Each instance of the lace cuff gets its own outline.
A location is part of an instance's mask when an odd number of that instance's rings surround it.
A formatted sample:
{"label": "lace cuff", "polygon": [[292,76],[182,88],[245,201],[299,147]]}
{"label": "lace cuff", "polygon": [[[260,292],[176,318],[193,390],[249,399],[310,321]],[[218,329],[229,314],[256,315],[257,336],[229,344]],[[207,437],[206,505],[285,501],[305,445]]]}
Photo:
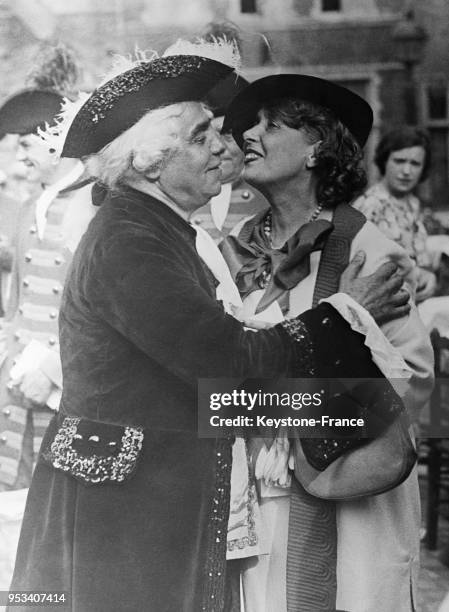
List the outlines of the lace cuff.
{"label": "lace cuff", "polygon": [[413,372],[407,364],[398,349],[392,345],[378,326],[369,312],[348,295],[344,293],[338,293],[320,301],[320,303],[326,302],[332,305],[349,324],[353,330],[365,336],[365,345],[370,349],[374,363],[378,366],[382,373],[391,383],[400,396],[404,393],[404,381],[408,381],[412,376]]}

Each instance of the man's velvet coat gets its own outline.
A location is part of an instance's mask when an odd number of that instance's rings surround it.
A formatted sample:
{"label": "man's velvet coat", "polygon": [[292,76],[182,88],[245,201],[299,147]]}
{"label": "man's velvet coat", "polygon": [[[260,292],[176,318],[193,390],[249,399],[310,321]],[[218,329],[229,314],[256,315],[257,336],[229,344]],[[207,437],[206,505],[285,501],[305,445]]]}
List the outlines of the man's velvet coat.
{"label": "man's velvet coat", "polygon": [[[195,230],[166,205],[144,194],[130,189],[108,197],[91,223],[75,255],[64,294],[60,317],[60,334],[64,381],[61,411],[49,427],[41,451],[48,450],[65,415],[85,419],[84,432],[100,422],[107,440],[108,424],[143,427],[144,442],[134,474],[121,483],[107,482],[87,485],[44,461],[41,453],[30,490],[11,589],[68,592],[70,603],[57,609],[75,612],[222,612],[225,604],[225,559],[231,461],[231,440],[199,439],[197,433],[196,387],[198,378],[300,376],[313,375],[318,362],[321,377],[334,373],[335,363],[348,364],[348,354],[361,360],[371,358],[362,341],[328,304],[301,315],[302,326],[296,341],[280,326],[256,333],[244,330],[239,322],[225,313],[214,297],[214,280],[195,251]],[[86,441],[85,453],[94,454],[98,440]]]}

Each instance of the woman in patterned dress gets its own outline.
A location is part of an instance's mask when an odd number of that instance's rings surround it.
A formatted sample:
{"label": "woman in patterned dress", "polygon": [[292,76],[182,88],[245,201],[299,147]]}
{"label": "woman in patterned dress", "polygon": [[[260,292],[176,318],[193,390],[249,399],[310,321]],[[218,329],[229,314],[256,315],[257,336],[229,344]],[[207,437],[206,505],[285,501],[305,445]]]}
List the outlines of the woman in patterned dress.
{"label": "woman in patterned dress", "polygon": [[417,264],[418,282],[416,297],[417,304],[435,294],[436,284],[436,276],[431,267],[431,258],[426,249],[427,232],[421,219],[420,203],[414,191],[418,184],[427,178],[431,164],[430,140],[426,131],[420,128],[408,127],[401,127],[386,133],[376,149],[375,161],[382,178],[355,201],[354,205],[389,238],[400,244]]}

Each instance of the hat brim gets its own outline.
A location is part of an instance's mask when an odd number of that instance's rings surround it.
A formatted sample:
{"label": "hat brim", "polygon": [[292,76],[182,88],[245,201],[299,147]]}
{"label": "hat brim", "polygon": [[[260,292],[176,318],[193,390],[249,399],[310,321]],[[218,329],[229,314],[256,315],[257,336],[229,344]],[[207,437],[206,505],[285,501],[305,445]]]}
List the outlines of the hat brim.
{"label": "hat brim", "polygon": [[205,100],[208,92],[220,81],[233,72],[231,67],[211,59],[197,56],[184,56],[180,55],[160,58],[140,65],[119,75],[96,90],[77,113],[69,129],[62,152],[62,157],[82,158],[96,153],[139,121],[147,112],[165,106],[182,102]]}
{"label": "hat brim", "polygon": [[224,116],[229,105],[236,95],[245,89],[250,84],[247,80],[234,73],[223,79],[212,89],[208,93],[205,100],[216,117]]}
{"label": "hat brim", "polygon": [[329,109],[349,130],[361,147],[365,145],[372,127],[373,115],[370,105],[362,98],[348,89],[329,81],[308,75],[288,74],[267,76],[253,82],[235,97],[226,112],[223,129],[232,133],[240,147],[243,142],[243,133],[253,125],[258,112],[266,105],[271,102],[288,98],[300,99]]}

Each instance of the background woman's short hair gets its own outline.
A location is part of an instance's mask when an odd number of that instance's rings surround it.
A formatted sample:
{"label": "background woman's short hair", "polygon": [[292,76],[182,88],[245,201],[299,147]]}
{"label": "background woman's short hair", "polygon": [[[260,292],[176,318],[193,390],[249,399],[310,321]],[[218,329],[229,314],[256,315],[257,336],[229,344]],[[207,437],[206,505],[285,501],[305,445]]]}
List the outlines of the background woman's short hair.
{"label": "background woman's short hair", "polygon": [[427,177],[429,173],[431,165],[431,146],[429,133],[423,128],[419,127],[403,126],[391,130],[384,135],[377,146],[375,154],[374,161],[382,177],[385,173],[385,168],[389,157],[392,152],[416,146],[422,147],[425,152],[425,157],[423,170],[420,178],[420,182],[424,181]]}

